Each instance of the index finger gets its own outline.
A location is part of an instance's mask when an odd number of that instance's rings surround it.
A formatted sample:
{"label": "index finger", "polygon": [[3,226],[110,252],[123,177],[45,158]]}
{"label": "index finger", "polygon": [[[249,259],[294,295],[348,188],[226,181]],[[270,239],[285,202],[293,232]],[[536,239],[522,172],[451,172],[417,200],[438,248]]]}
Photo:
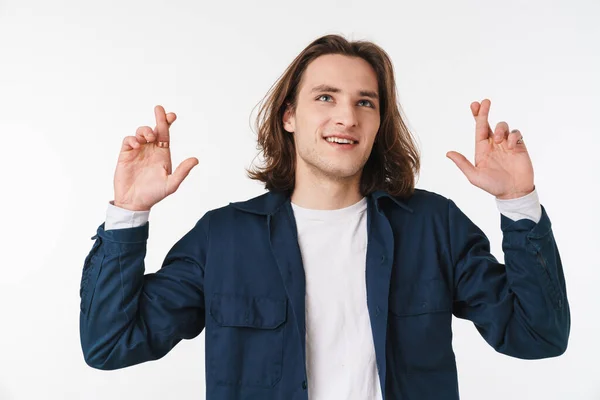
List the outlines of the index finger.
{"label": "index finger", "polygon": [[165,111],[163,107],[159,105],[157,105],[154,110],[155,114],[156,124],[155,133],[156,131],[158,142],[169,142],[170,140],[169,129],[169,125]]}
{"label": "index finger", "polygon": [[493,133],[489,125],[488,119],[489,111],[492,102],[488,99],[484,99],[480,104],[476,102],[471,104],[471,110],[476,122],[476,142],[487,140]]}

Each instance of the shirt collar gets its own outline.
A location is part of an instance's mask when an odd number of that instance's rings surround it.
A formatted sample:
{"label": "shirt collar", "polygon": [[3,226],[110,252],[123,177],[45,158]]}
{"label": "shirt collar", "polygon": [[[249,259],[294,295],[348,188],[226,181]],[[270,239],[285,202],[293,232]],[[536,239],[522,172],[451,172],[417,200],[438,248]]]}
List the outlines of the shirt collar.
{"label": "shirt collar", "polygon": [[[273,215],[284,205],[290,202],[290,197],[287,193],[280,191],[269,191],[261,195],[245,201],[229,203],[230,205],[242,211],[262,215]],[[379,210],[380,207],[381,199],[386,198],[392,200],[392,203],[401,208],[411,213],[413,212],[413,208],[409,207],[406,201],[392,195],[382,190],[378,190],[367,196],[373,199]]]}

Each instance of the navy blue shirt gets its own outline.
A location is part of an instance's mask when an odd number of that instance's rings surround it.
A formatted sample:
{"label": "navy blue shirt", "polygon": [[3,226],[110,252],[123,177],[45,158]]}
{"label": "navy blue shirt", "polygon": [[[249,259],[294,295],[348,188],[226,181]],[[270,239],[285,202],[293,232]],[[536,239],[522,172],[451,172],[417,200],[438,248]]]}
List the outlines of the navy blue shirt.
{"label": "navy blue shirt", "polygon": [[[104,231],[104,223],[98,227],[94,243],[84,263],[81,285],[80,339],[86,363],[95,368],[110,370],[164,357],[181,339],[192,339],[205,330],[206,399],[307,399],[305,360],[305,280],[294,217],[289,196],[279,192],[268,192],[258,197],[209,211],[168,252],[159,271],[144,275],[144,261],[150,222],[140,227]],[[484,339],[499,353],[525,359],[537,359],[561,355],[566,350],[570,328],[570,314],[561,259],[544,206],[539,223],[526,219],[514,221],[501,214],[503,265],[490,253],[489,239],[451,200],[433,192],[418,189],[405,201],[380,191],[367,196],[367,235],[366,279],[367,301],[382,392],[386,400],[455,400],[459,398],[455,358],[452,346],[451,316],[471,320]]]}

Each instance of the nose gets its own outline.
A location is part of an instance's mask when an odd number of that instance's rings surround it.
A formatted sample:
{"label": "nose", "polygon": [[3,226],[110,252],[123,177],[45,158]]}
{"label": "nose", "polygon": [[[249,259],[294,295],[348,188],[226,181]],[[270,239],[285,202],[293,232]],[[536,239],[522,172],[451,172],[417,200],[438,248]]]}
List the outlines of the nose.
{"label": "nose", "polygon": [[342,103],[344,104],[340,103],[336,108],[336,113],[334,119],[336,126],[343,126],[347,128],[351,127],[356,126],[358,122],[355,109],[352,104]]}

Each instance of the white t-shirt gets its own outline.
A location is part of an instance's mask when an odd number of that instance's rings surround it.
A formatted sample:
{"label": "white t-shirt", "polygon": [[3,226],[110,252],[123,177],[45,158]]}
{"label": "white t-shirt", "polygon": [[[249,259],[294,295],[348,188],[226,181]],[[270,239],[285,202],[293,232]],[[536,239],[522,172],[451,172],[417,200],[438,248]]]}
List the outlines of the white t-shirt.
{"label": "white t-shirt", "polygon": [[375,352],[367,304],[365,275],[367,243],[367,202],[365,197],[357,203],[343,209],[331,210],[315,210],[302,208],[292,203],[297,226],[298,236],[306,280],[306,363],[308,390],[308,398],[312,400],[344,399],[369,400],[382,399],[376,363]]}

